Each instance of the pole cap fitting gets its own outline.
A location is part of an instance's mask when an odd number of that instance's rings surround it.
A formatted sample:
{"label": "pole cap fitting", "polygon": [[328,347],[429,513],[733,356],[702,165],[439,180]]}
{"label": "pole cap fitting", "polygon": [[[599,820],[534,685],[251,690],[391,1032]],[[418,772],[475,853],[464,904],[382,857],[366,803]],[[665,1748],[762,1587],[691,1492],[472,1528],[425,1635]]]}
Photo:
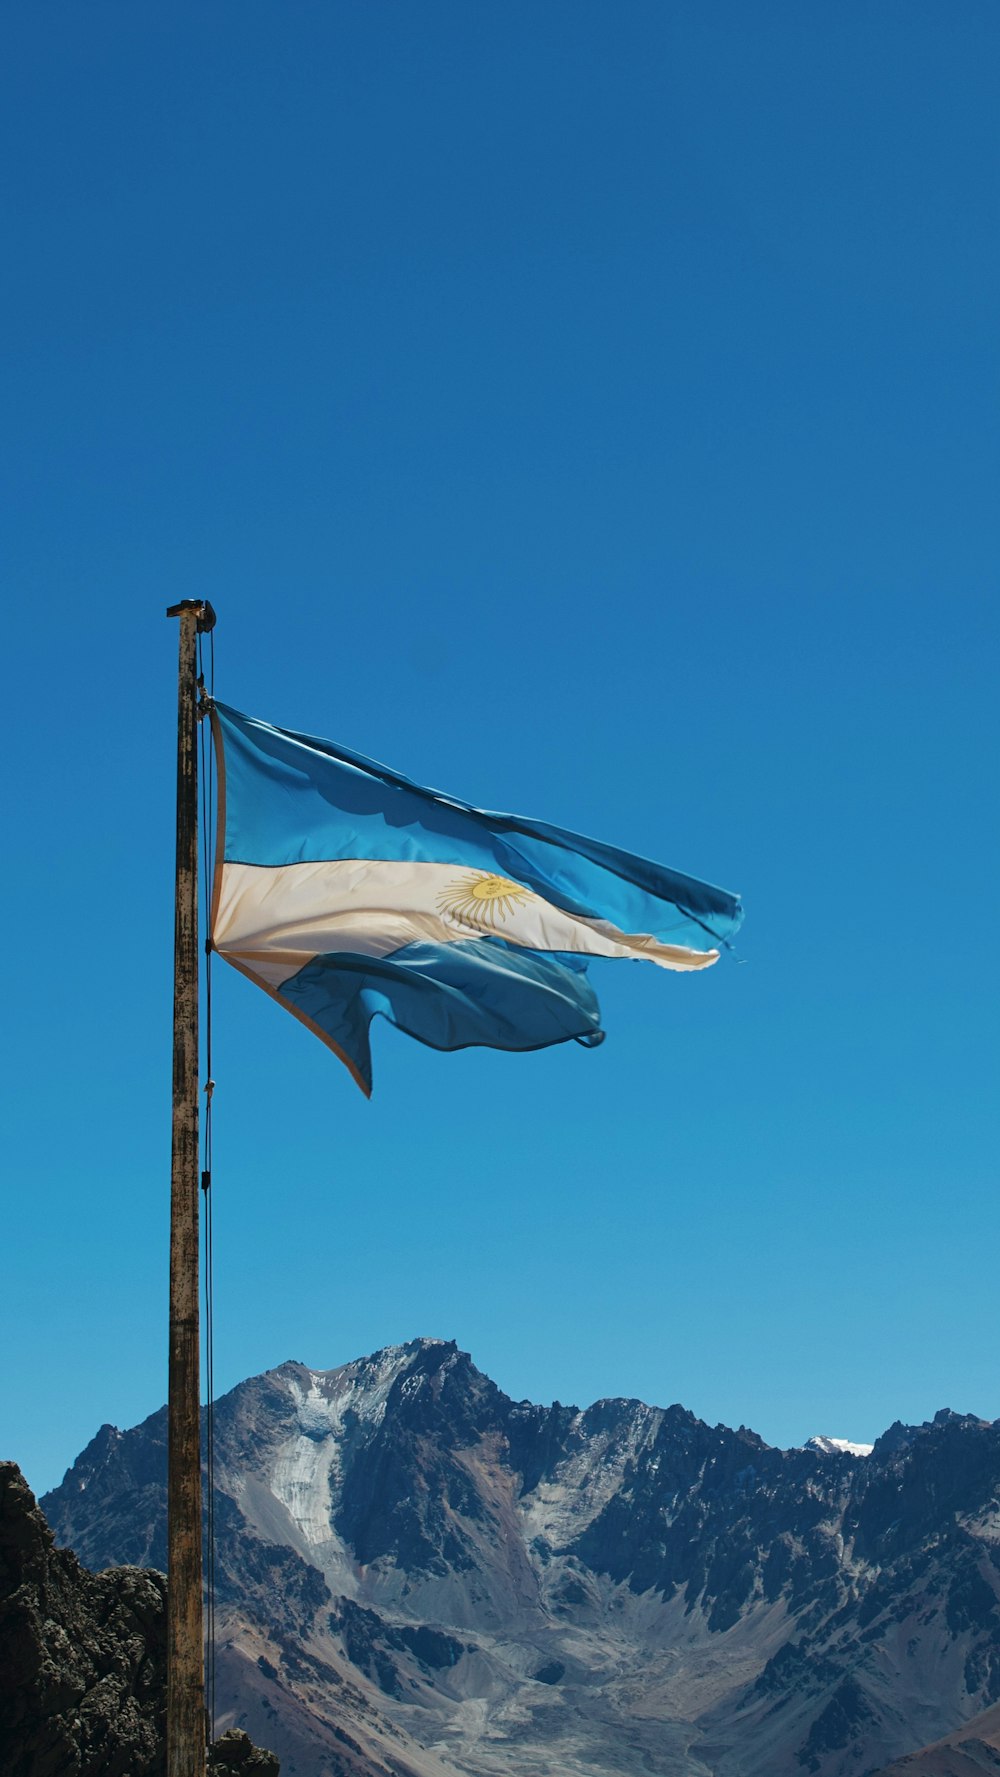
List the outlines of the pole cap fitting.
{"label": "pole cap fitting", "polygon": [[187,612],[195,612],[197,616],[197,629],[199,633],[208,633],[214,628],[217,620],[214,608],[209,601],[188,599],[166,609],[167,618],[178,617]]}

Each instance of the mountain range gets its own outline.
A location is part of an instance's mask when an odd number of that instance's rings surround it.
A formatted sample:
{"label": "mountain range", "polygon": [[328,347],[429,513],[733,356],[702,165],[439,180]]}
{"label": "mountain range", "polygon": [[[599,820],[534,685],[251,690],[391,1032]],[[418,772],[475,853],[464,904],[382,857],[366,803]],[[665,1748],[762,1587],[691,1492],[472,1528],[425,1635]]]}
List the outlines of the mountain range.
{"label": "mountain range", "polygon": [[[823,1437],[795,1451],[770,1447],[751,1430],[708,1426],[685,1409],[611,1398],[585,1408],[511,1401],[453,1343],[423,1338],[323,1372],[293,1361],[243,1383],[215,1404],[218,1728],[237,1726],[280,1755],[284,1777],[830,1777],[866,1777],[946,1736],[993,1763],[907,1764],[907,1777],[1000,1768],[992,1743],[1000,1698],[1000,1424],[944,1410],[920,1428],[894,1424],[870,1449]],[[88,1567],[165,1565],[166,1410],[128,1432],[105,1425],[41,1505],[55,1533]]]}

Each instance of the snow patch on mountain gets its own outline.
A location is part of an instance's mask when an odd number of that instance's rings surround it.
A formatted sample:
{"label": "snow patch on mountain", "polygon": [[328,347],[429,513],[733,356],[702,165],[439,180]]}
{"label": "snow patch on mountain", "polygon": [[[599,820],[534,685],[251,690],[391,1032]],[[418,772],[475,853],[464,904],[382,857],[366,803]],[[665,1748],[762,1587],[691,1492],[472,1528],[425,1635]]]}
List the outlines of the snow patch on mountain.
{"label": "snow patch on mountain", "polygon": [[271,1491],[287,1511],[309,1548],[317,1548],[331,1541],[330,1509],[332,1480],[340,1478],[340,1446],[338,1436],[342,1426],[339,1403],[330,1401],[322,1394],[316,1377],[311,1377],[311,1386],[305,1392],[295,1380],[290,1383],[290,1391],[297,1410],[297,1434],[276,1450],[270,1478]]}
{"label": "snow patch on mountain", "polygon": [[316,1550],[334,1540],[331,1524],[331,1502],[342,1481],[345,1422],[349,1413],[372,1427],[381,1424],[391,1390],[412,1359],[412,1350],[397,1345],[376,1353],[373,1357],[328,1371],[307,1371],[308,1386],[292,1375],[287,1384],[295,1408],[296,1434],[276,1451],[270,1479],[271,1491],[284,1506],[309,1547]]}
{"label": "snow patch on mountain", "polygon": [[866,1457],[872,1454],[873,1444],[855,1442],[845,1439],[816,1435],[808,1439],[803,1447],[824,1454],[847,1454],[859,1457]]}

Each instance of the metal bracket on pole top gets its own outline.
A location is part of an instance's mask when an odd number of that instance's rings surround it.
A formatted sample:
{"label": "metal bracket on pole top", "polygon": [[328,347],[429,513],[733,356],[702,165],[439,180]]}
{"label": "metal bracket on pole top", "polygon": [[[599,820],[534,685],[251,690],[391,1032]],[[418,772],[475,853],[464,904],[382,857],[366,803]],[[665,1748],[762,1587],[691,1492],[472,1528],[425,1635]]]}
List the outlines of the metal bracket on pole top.
{"label": "metal bracket on pole top", "polygon": [[197,614],[197,633],[208,633],[214,628],[217,620],[214,608],[209,601],[189,599],[167,608],[166,614],[168,618],[181,616],[184,612],[193,611]]}

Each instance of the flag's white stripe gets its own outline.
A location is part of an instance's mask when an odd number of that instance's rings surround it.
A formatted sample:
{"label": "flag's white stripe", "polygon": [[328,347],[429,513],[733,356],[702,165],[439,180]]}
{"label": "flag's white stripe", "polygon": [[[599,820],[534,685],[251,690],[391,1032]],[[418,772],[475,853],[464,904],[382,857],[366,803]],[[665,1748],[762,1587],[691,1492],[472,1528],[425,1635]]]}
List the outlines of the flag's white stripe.
{"label": "flag's white stripe", "polygon": [[336,860],[279,866],[260,866],[228,862],[223,865],[213,935],[216,950],[248,962],[275,987],[316,956],[339,951],[382,958],[413,943],[450,944],[492,934],[529,949],[648,960],[671,970],[697,970],[717,961],[719,952],[665,944],[649,935],[624,933],[608,921],[573,916],[525,889],[503,901],[476,900],[470,888],[487,874],[456,865],[403,861]]}

